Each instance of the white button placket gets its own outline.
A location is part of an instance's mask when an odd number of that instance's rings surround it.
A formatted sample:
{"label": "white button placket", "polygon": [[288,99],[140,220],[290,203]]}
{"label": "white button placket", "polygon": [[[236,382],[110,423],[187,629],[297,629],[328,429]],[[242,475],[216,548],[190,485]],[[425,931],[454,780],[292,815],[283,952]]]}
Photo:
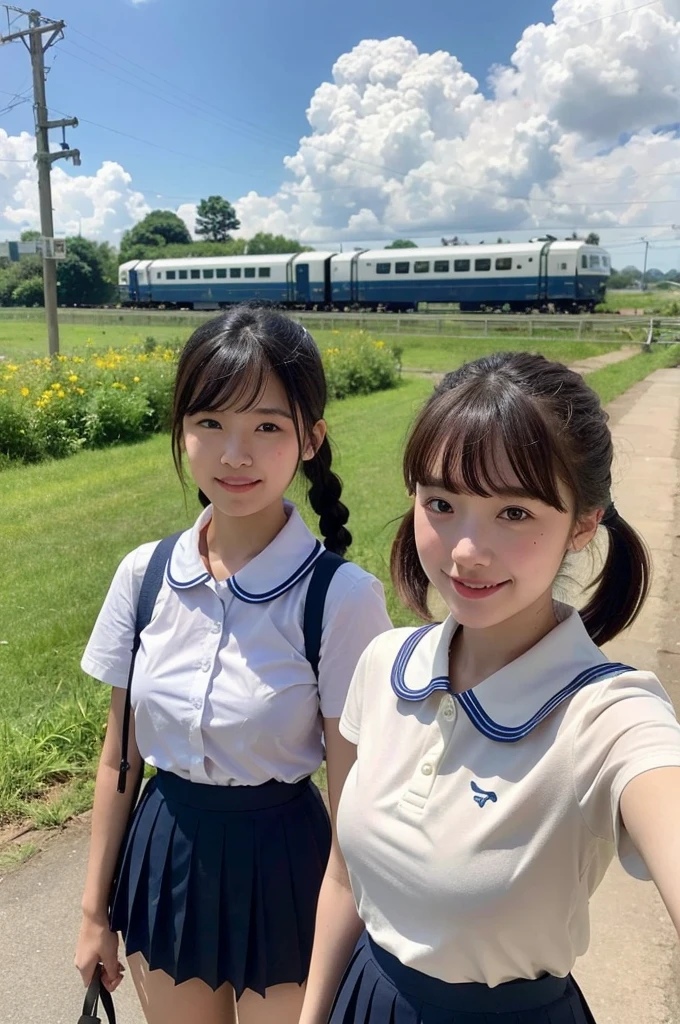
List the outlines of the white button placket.
{"label": "white button placket", "polygon": [[189,702],[194,712],[191,716],[189,732],[193,755],[192,760],[195,768],[190,775],[197,781],[205,781],[204,748],[202,723],[206,697],[215,666],[218,659],[225,616],[225,608],[220,596],[214,590],[215,584],[210,580],[205,586],[212,592],[210,596],[208,618],[203,627],[204,633],[202,646]]}
{"label": "white button placket", "polygon": [[448,693],[440,698],[436,717],[431,727],[433,742],[431,746],[418,762],[407,789],[402,795],[399,807],[410,812],[424,810],[435,783],[442,758],[452,736],[457,716],[457,709],[453,697]]}

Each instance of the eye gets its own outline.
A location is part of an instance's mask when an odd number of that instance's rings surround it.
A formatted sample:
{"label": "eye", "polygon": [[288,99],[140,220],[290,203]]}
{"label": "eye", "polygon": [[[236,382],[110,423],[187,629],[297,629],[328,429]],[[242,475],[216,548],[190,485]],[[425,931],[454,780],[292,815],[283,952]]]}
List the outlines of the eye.
{"label": "eye", "polygon": [[508,507],[501,514],[506,520],[515,523],[523,522],[533,517],[525,510],[518,507]]}
{"label": "eye", "polygon": [[262,432],[269,433],[279,432],[281,428],[275,423],[268,422],[262,424],[258,426],[257,430]]}
{"label": "eye", "polygon": [[198,426],[204,427],[207,429],[221,429],[221,423],[215,419],[209,418],[205,418],[198,421]]}
{"label": "eye", "polygon": [[452,506],[444,500],[439,498],[432,498],[425,501],[425,506],[428,510],[437,514],[447,514],[453,511]]}

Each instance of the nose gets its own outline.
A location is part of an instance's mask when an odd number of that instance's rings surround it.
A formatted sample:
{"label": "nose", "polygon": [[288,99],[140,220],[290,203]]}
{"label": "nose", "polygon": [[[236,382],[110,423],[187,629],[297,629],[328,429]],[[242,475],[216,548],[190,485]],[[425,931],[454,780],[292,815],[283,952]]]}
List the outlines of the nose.
{"label": "nose", "polygon": [[482,538],[475,532],[471,530],[466,530],[456,538],[452,550],[452,558],[455,564],[462,567],[471,568],[478,566],[488,566],[491,561],[491,553],[484,543]]}
{"label": "nose", "polygon": [[222,465],[227,465],[233,468],[239,468],[245,466],[251,466],[253,461],[242,438],[237,435],[226,436],[224,441],[222,454],[220,460]]}

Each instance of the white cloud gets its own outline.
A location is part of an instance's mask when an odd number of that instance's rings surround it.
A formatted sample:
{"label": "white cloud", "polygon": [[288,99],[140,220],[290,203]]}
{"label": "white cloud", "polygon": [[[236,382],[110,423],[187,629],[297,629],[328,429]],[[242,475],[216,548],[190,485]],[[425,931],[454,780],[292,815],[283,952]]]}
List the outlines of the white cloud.
{"label": "white cloud", "polygon": [[[95,174],[74,176],[57,163],[52,170],[52,187],[55,234],[81,234],[94,238],[118,241],[123,231],[151,210],[143,195],[132,187],[130,175],[117,162],[105,161]],[[0,237],[16,237],[24,229],[40,229],[36,170],[32,160],[35,147],[34,138],[26,132],[12,138],[0,128]]]}
{"label": "white cloud", "polygon": [[507,67],[492,68],[489,99],[453,55],[442,51],[425,55],[404,37],[364,41],[339,58],[332,70],[332,81],[320,84],[306,111],[311,130],[284,164],[294,179],[271,198],[250,193],[235,204],[246,235],[258,230],[276,230],[310,241],[392,237],[404,234],[434,236],[444,231],[507,231],[559,225],[667,225],[680,216],[658,199],[675,197],[680,175],[680,141],[674,127],[680,120],[680,0],[664,0],[655,6],[621,14],[621,0],[556,0],[552,23],[527,27]]}

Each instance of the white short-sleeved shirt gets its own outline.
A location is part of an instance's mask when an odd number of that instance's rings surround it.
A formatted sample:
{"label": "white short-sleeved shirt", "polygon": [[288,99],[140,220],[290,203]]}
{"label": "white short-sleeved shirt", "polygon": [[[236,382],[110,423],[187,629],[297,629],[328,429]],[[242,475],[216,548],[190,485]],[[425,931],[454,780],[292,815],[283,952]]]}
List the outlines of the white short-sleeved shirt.
{"label": "white short-sleeved shirt", "polygon": [[559,624],[531,650],[466,693],[451,695],[448,685],[448,650],[456,623],[391,631],[374,640],[359,662],[340,724],[342,735],[358,745],[358,758],[345,785],[338,813],[338,833],[360,915],[373,939],[406,965],[450,983],[479,982],[492,986],[514,979],[533,979],[544,973],[565,977],[589,944],[588,900],[602,879],[616,849],[629,874],[648,879],[646,869],[624,829],[619,812],[620,797],[631,779],[653,768],[680,765],[680,727],[667,694],[653,674],[612,665],[590,639],[577,611],[557,604]]}
{"label": "white short-sleeved shirt", "polygon": [[[173,551],[149,626],[143,631],[131,686],[137,744],[145,762],[195,782],[228,785],[256,785],[272,779],[292,783],[314,772],[323,760],[322,718],[339,718],[359,655],[375,636],[391,627],[380,582],[350,561],[340,567],[331,581],[325,602],[318,682],[305,656],[303,632],[304,603],[312,568],[323,549],[292,505],[286,503],[287,522],[271,543],[230,579],[218,583],[206,570],[199,553],[199,534],[211,519],[211,507],[205,509],[193,527],[180,536]],[[83,656],[82,669],[92,677],[117,687],[127,686],[137,601],[144,573],[156,544],[148,543],[128,554],[119,565]]]}

